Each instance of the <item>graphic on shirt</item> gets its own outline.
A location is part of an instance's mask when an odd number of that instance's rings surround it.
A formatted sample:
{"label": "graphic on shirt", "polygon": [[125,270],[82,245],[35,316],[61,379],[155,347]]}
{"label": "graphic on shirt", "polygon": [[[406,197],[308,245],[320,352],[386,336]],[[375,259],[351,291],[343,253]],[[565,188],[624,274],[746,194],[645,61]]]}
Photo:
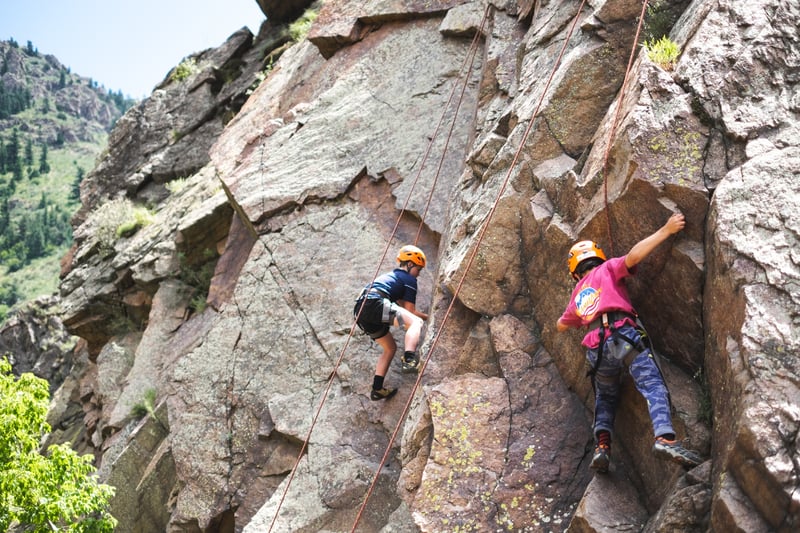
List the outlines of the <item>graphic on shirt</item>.
{"label": "graphic on shirt", "polygon": [[576,313],[584,320],[590,321],[596,312],[600,303],[600,291],[592,287],[585,287],[575,296]]}

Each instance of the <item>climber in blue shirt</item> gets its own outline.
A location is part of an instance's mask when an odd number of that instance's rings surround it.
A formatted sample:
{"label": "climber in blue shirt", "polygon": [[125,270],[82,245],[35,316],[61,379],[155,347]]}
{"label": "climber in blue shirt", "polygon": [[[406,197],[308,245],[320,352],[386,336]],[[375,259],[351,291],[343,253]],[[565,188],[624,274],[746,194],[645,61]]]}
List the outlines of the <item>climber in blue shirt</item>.
{"label": "climber in blue shirt", "polygon": [[390,326],[401,326],[405,329],[404,352],[401,362],[403,372],[415,372],[420,362],[416,350],[420,339],[423,322],[428,319],[428,315],[416,309],[417,277],[426,264],[425,254],[417,246],[406,245],[399,250],[397,258],[399,266],[391,272],[380,275],[363,289],[355,304],[354,313],[358,326],[384,350],[377,363],[370,396],[371,400],[389,399],[396,394],[397,388],[384,388],[384,381],[397,347],[396,343],[390,332]]}

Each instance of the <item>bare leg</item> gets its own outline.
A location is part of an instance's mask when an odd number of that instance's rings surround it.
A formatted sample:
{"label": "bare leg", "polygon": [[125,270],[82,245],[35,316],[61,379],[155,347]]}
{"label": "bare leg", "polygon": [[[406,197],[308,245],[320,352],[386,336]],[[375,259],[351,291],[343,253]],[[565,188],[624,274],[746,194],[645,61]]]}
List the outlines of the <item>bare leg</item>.
{"label": "bare leg", "polygon": [[388,333],[375,341],[384,349],[382,354],[379,358],[376,366],[375,375],[385,377],[395,354],[397,346],[395,341],[391,333]]}
{"label": "bare leg", "polygon": [[[405,329],[406,330],[404,340],[404,350],[407,351],[416,352],[417,347],[420,339],[423,322],[421,318],[402,308],[398,308],[398,315],[402,317],[402,322]],[[396,317],[395,321],[395,325],[400,325]]]}

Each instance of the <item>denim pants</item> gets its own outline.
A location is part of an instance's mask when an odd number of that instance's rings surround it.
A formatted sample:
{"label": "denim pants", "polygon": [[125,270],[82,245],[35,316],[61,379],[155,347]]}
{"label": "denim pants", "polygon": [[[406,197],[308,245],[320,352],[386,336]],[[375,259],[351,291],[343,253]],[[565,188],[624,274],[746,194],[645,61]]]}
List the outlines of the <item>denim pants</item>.
{"label": "denim pants", "polygon": [[[618,335],[611,336],[609,330],[604,341],[605,349],[594,379],[595,399],[594,433],[605,430],[613,434],[616,407],[618,403],[620,380],[623,371],[626,366],[626,359],[629,360],[629,372],[637,389],[646,400],[655,436],[674,433],[671,417],[669,394],[665,383],[650,348],[645,346],[641,352],[635,347],[640,344],[641,335],[633,326],[625,324],[616,330],[632,341],[634,346]],[[588,349],[587,354],[588,363],[594,368],[597,356],[597,349]]]}

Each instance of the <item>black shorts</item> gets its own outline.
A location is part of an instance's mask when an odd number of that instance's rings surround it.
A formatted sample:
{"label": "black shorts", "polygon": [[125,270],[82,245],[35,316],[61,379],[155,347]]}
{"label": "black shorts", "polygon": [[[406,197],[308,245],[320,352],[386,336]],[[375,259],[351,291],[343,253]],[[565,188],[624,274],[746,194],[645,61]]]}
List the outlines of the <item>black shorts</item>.
{"label": "black shorts", "polygon": [[[396,306],[389,300],[385,298],[367,298],[366,300],[358,299],[354,307],[354,317],[358,316],[357,324],[363,331],[373,339],[378,339],[389,333],[390,329],[389,326],[393,324],[396,316]],[[358,314],[362,304],[363,301],[363,308],[360,315]]]}

